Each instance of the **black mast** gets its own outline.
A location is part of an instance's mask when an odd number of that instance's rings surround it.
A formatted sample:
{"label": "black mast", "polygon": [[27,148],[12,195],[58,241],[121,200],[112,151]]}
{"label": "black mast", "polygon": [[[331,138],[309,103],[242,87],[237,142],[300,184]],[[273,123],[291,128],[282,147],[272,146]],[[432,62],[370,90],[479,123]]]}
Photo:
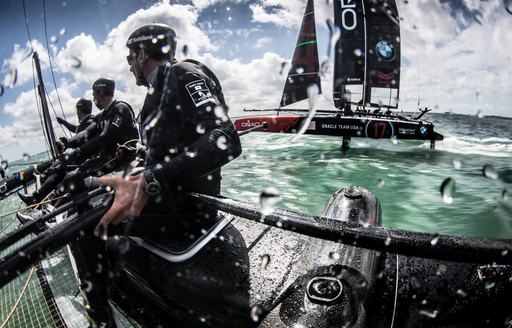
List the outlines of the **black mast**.
{"label": "black mast", "polygon": [[49,143],[50,151],[53,159],[56,159],[58,155],[58,150],[54,132],[49,112],[48,105],[46,98],[46,93],[42,77],[40,63],[38,55],[34,50],[33,57],[36,69],[38,81],[38,91],[41,101],[43,115],[43,119],[44,131]]}

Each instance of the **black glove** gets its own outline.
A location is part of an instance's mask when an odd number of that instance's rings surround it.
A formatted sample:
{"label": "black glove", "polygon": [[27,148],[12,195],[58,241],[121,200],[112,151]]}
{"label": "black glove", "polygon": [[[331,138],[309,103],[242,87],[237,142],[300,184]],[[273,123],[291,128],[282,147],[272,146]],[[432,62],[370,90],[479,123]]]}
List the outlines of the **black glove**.
{"label": "black glove", "polygon": [[57,143],[59,150],[62,153],[67,147],[68,142],[67,138],[63,137],[61,137]]}
{"label": "black glove", "polygon": [[75,163],[79,161],[81,156],[81,152],[79,148],[78,148],[73,151],[74,152],[68,153],[63,153],[59,155],[59,159],[61,163],[70,164]]}
{"label": "black glove", "polygon": [[64,122],[67,122],[62,118],[57,116],[56,119],[59,124],[64,124]]}

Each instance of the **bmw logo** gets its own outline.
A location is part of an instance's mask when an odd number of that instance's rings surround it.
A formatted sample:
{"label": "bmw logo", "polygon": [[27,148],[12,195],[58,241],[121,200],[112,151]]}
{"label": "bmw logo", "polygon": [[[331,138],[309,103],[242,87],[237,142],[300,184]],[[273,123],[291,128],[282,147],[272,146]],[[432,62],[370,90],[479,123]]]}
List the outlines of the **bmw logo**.
{"label": "bmw logo", "polygon": [[422,135],[426,135],[428,131],[428,130],[426,126],[421,126],[419,129],[420,134]]}
{"label": "bmw logo", "polygon": [[375,49],[378,56],[383,60],[388,62],[394,60],[396,55],[396,51],[395,48],[391,42],[382,40],[378,42]]}

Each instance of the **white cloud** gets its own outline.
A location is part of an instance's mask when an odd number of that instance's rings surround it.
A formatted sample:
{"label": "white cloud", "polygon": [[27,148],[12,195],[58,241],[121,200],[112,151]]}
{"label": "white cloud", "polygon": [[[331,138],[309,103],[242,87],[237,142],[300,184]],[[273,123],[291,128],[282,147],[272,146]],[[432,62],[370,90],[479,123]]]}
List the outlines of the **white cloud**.
{"label": "white cloud", "polygon": [[278,26],[289,28],[300,26],[302,19],[305,6],[304,1],[296,0],[262,0],[249,6],[253,14],[252,19],[254,22],[267,23],[272,23]]}
{"label": "white cloud", "polygon": [[[5,75],[3,82],[4,86],[16,87],[17,85],[21,85],[32,80],[33,74],[30,42],[28,42],[23,46],[15,44],[12,56],[8,59],[4,60],[2,64],[2,70]],[[41,63],[41,67],[43,70],[50,66],[46,50],[42,44],[36,40],[32,41],[33,50],[37,52]],[[14,74],[16,77],[16,84],[12,84]]]}
{"label": "white cloud", "polygon": [[253,46],[253,48],[260,49],[258,48],[263,48],[269,44],[272,43],[272,39],[268,37],[265,37],[257,39]]}

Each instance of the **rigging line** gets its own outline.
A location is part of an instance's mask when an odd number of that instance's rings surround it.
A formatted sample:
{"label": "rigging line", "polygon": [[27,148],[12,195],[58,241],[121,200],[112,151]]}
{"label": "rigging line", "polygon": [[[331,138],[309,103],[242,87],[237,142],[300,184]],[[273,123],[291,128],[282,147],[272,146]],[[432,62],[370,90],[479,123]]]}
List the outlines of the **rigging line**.
{"label": "rigging line", "polygon": [[33,274],[35,270],[35,266],[34,268],[33,266],[28,276],[24,286],[20,293],[20,294],[17,300],[13,306],[10,312],[0,327],[0,328],[4,328],[7,324],[13,315],[21,301],[26,292],[30,282]]}
{"label": "rigging line", "polygon": [[[63,117],[66,121],[66,116],[64,112],[59,93],[56,83],[55,77],[53,69],[52,61],[51,57],[47,31],[46,10],[46,0],[43,0],[43,19],[44,23],[45,37],[47,49],[47,51],[49,59],[50,69],[53,81],[54,86],[57,96],[58,101],[60,106]],[[67,138],[67,135],[65,131],[64,134]]]}
{"label": "rigging line", "polygon": [[34,65],[34,61],[32,61],[32,68],[33,82],[33,86],[35,95],[36,103],[35,101],[38,110],[37,110],[41,126],[42,130],[43,130],[43,134],[45,137],[45,142],[46,152],[49,153],[50,153],[49,149],[49,145],[48,138],[46,135],[46,130],[44,127],[43,118],[42,120],[41,111],[42,111],[37,100],[38,97],[37,92],[36,84],[35,79]]}
{"label": "rigging line", "polygon": [[31,38],[28,24],[28,20],[26,11],[25,0],[23,0],[22,5],[23,3],[23,9],[25,22],[26,28],[27,33],[31,49],[31,53],[33,50],[32,40]]}
{"label": "rigging line", "polygon": [[[47,88],[44,88],[46,97],[47,97],[53,112],[56,117],[57,117],[57,114],[54,107],[50,97],[46,89]],[[60,127],[66,137],[67,137],[67,135],[62,125],[60,123],[59,125]]]}

